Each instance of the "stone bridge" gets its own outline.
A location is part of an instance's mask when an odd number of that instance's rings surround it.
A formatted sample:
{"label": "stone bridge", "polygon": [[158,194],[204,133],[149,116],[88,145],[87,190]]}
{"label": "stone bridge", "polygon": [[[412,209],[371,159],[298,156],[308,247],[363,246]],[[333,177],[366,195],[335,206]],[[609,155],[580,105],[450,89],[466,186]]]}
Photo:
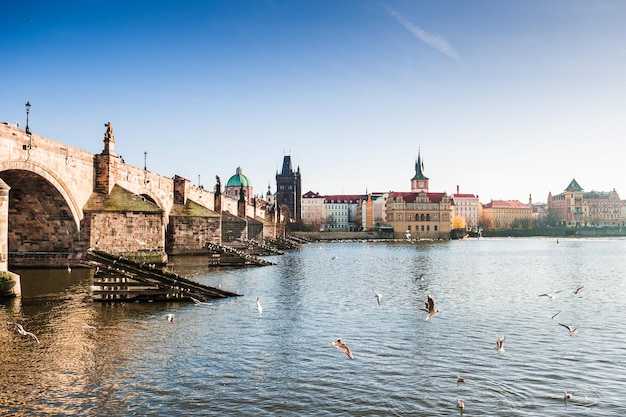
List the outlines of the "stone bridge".
{"label": "stone bridge", "polygon": [[0,271],[7,271],[10,266],[31,265],[63,265],[79,258],[90,247],[112,253],[164,262],[169,254],[188,254],[207,253],[203,248],[207,242],[222,243],[223,214],[242,220],[247,225],[240,230],[231,225],[227,227],[232,239],[246,236],[248,223],[259,222],[266,225],[265,212],[250,201],[235,200],[221,193],[219,181],[214,190],[206,190],[179,176],[171,178],[126,164],[114,151],[115,139],[112,125],[108,122],[105,127],[103,152],[98,155],[28,132],[7,123],[0,123]]}

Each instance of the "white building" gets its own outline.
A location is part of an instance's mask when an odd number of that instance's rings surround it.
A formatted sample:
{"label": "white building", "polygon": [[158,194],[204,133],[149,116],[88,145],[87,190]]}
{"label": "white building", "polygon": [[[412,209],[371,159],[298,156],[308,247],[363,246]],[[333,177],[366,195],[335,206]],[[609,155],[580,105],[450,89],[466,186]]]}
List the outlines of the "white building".
{"label": "white building", "polygon": [[463,219],[466,230],[476,230],[479,225],[479,209],[480,205],[479,198],[473,194],[465,194],[459,193],[459,188],[457,185],[457,193],[452,195],[454,213],[453,211],[453,225],[454,223],[454,217],[460,217]]}

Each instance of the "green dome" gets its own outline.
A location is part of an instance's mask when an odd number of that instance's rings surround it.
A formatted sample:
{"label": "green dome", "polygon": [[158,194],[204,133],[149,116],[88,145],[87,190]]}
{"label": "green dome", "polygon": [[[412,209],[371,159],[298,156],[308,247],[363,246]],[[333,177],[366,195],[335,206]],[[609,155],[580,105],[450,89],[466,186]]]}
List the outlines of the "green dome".
{"label": "green dome", "polygon": [[226,185],[226,187],[248,187],[252,186],[251,182],[246,176],[242,174],[242,170],[239,166],[236,171],[236,174],[230,177]]}

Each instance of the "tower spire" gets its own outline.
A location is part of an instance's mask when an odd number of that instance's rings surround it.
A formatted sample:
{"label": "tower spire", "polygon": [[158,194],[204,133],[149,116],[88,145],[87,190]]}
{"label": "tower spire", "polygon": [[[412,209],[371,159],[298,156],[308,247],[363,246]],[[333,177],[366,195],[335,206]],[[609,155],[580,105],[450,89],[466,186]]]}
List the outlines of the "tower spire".
{"label": "tower spire", "polygon": [[430,179],[423,174],[424,168],[423,162],[421,156],[421,151],[418,147],[418,156],[415,165],[415,174],[411,181],[411,191],[415,192],[416,191],[423,191],[428,192],[428,180]]}

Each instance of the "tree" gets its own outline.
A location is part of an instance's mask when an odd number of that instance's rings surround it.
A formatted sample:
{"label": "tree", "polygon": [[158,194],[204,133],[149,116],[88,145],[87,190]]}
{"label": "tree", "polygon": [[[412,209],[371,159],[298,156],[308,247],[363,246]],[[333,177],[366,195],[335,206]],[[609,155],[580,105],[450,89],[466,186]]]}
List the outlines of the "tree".
{"label": "tree", "polygon": [[452,228],[455,229],[465,229],[466,225],[465,219],[463,217],[459,216],[455,216],[453,220]]}

